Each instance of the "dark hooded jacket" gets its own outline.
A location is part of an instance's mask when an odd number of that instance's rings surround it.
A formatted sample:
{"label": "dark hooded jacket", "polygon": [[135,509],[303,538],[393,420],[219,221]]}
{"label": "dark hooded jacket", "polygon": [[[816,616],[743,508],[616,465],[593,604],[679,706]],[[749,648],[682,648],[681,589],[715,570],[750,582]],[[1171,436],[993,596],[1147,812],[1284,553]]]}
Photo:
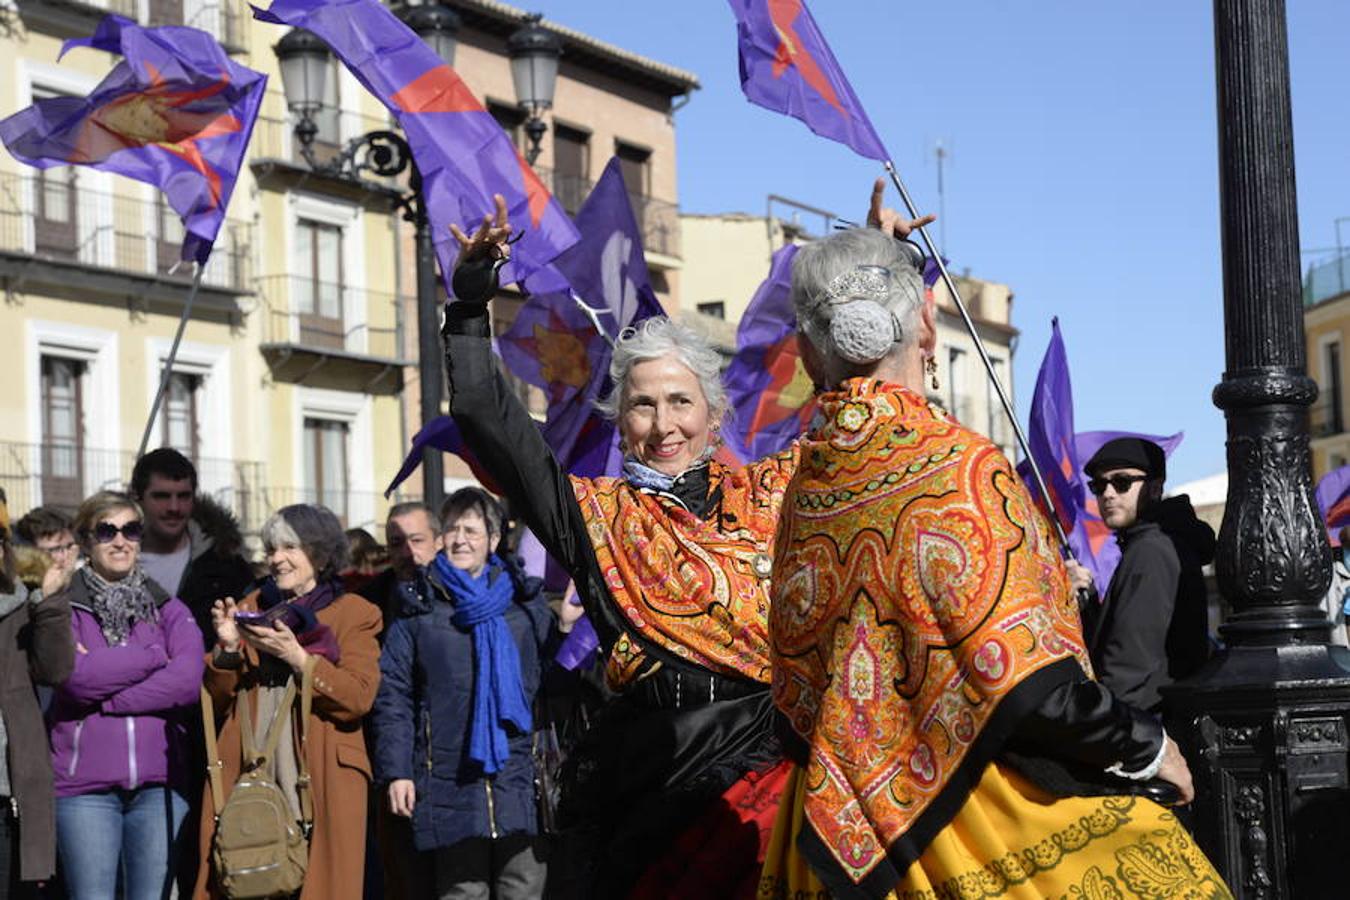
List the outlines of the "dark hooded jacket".
{"label": "dark hooded jacket", "polygon": [[189,526],[191,549],[190,559],[178,586],[162,585],[166,592],[175,596],[188,607],[201,631],[206,649],[215,644],[215,632],[211,622],[210,611],[215,600],[230,597],[241,599],[253,590],[254,575],[252,568],[242,555],[243,541],[238,522],[231,512],[206,495],[199,493],[195,499],[193,516]]}
{"label": "dark hooded jacket", "polygon": [[1160,501],[1139,522],[1115,533],[1123,554],[1102,602],[1090,601],[1084,612],[1084,625],[1091,658],[1097,676],[1119,699],[1140,708],[1162,713],[1162,689],[1195,673],[1209,656],[1207,593],[1202,567],[1213,560],[1217,540],[1211,527],[1197,518],[1188,497],[1181,495]]}

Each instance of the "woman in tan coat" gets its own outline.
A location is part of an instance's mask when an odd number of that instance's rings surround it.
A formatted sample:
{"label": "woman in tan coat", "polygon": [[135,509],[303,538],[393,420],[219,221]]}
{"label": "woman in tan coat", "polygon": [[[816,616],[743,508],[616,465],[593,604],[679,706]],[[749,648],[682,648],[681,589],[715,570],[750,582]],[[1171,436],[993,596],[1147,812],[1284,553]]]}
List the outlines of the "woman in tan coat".
{"label": "woman in tan coat", "polygon": [[[259,743],[290,679],[313,667],[313,700],[305,757],[311,780],[314,819],[307,872],[300,900],[356,900],[362,894],[367,797],[371,771],[360,721],[373,705],[379,681],[380,610],[356,594],[342,594],[338,574],[346,566],[347,542],[337,518],[328,509],[310,504],[284,507],[265,524],[262,534],[271,576],[262,589],[236,605],[233,600],[218,601],[211,612],[218,645],[208,655],[205,682],[221,724],[218,741],[226,799],[241,770],[242,756],[238,695],[246,691],[248,712],[264,727],[254,729]],[[194,895],[199,900],[220,896],[210,865],[215,811],[208,785],[202,811],[201,865]],[[300,817],[296,786],[298,767],[295,754],[278,753],[270,772]],[[234,621],[237,613],[271,609],[286,602],[289,611],[273,625],[253,625]],[[299,748],[300,740],[288,715],[279,746]]]}

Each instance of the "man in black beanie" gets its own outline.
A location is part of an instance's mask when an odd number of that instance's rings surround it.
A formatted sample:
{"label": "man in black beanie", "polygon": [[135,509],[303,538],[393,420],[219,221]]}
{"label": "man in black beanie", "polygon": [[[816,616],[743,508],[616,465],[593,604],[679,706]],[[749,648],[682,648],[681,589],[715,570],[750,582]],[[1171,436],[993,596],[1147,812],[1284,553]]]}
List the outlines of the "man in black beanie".
{"label": "man in black beanie", "polygon": [[[1206,591],[1201,567],[1213,559],[1216,538],[1212,529],[1196,517],[1186,495],[1162,499],[1167,460],[1160,446],[1142,438],[1117,438],[1103,445],[1085,466],[1104,523],[1113,530],[1123,553],[1103,600],[1092,594],[1083,607],[1084,630],[1097,678],[1120,699],[1142,709],[1162,713],[1162,688],[1195,673],[1209,654]],[[1072,561],[1069,566],[1075,587],[1092,588],[1089,571]]]}

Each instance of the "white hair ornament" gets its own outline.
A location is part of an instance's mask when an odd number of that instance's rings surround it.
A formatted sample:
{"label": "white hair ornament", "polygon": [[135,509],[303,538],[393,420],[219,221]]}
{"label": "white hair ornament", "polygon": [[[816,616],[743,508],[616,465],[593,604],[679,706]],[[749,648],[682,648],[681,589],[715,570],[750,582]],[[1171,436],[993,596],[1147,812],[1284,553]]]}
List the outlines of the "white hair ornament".
{"label": "white hair ornament", "polygon": [[891,271],[883,266],[865,265],[840,274],[831,281],[821,300],[836,307],[829,323],[830,338],[839,356],[851,363],[862,365],[873,363],[885,357],[892,345],[903,338],[898,318],[883,305],[891,290]]}

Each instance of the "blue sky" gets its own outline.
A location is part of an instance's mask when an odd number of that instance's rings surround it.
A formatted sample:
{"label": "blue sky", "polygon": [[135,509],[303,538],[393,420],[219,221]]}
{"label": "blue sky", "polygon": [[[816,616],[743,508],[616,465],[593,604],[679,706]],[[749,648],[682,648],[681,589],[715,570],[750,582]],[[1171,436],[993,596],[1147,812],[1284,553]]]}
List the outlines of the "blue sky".
{"label": "blue sky", "polygon": [[[937,209],[933,146],[940,138],[954,153],[946,170],[946,253],[955,267],[1014,287],[1014,323],[1022,332],[1014,366],[1018,407],[1023,422],[1053,315],[1059,316],[1071,363],[1078,430],[1123,429],[1187,435],[1170,466],[1173,485],[1224,469],[1224,421],[1209,396],[1223,369],[1222,306],[1211,3],[1203,2],[1083,3],[1079,0],[902,2],[815,0],[812,9],[919,205]],[[704,86],[677,115],[681,206],[692,212],[764,211],[766,194],[776,193],[847,215],[861,216],[877,167],[792,120],[748,104],[738,88],[734,19],[724,1],[538,0],[532,6],[559,22],[697,74]],[[1301,241],[1305,250],[1335,247],[1334,218],[1349,214],[1350,130],[1346,127],[1344,50],[1350,34],[1350,4],[1340,0],[1297,0],[1289,12]]]}

